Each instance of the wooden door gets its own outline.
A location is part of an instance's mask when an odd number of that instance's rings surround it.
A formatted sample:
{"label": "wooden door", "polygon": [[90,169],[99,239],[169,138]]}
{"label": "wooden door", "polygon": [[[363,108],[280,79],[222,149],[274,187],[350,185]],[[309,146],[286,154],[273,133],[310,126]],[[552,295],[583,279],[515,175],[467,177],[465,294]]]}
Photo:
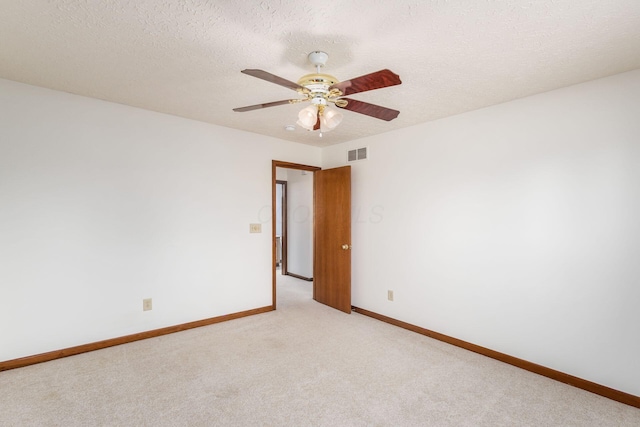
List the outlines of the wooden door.
{"label": "wooden door", "polygon": [[351,181],[350,166],[317,171],[314,174],[314,275],[313,298],[317,301],[347,313],[351,313]]}

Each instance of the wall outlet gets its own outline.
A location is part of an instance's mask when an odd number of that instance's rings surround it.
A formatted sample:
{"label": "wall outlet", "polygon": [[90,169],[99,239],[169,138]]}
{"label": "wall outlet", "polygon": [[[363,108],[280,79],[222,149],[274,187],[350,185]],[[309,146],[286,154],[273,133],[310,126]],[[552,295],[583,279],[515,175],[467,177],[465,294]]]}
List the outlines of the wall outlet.
{"label": "wall outlet", "polygon": [[387,297],[389,301],[393,301],[394,299],[393,290],[388,290],[388,294]]}
{"label": "wall outlet", "polygon": [[150,298],[146,298],[148,299],[143,299],[143,311],[148,311],[152,310],[152,299]]}
{"label": "wall outlet", "polygon": [[261,233],[261,224],[257,223],[259,224],[250,224],[250,233]]}

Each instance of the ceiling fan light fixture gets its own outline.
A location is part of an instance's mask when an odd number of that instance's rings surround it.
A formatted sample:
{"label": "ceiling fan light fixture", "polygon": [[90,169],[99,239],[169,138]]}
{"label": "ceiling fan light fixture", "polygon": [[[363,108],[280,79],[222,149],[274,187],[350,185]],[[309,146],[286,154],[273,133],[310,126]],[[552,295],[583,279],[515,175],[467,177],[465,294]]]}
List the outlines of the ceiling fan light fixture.
{"label": "ceiling fan light fixture", "polygon": [[335,129],[341,122],[343,118],[343,114],[337,110],[326,107],[325,108],[321,117],[321,125],[324,132],[329,131]]}
{"label": "ceiling fan light fixture", "polygon": [[[297,92],[301,97],[297,98],[259,104],[232,109],[237,112],[244,112],[282,105],[308,102],[312,104],[298,112],[297,125],[309,131],[319,130],[319,137],[324,132],[330,131],[339,126],[343,118],[342,110],[346,110],[387,121],[393,120],[399,115],[399,111],[357,100],[341,97],[363,92],[398,85],[402,83],[398,75],[389,70],[385,69],[340,82],[337,78],[328,74],[320,73],[320,69],[324,66],[328,58],[327,52],[313,51],[308,56],[309,61],[316,66],[316,73],[303,76],[296,83],[260,69],[243,69],[242,73],[279,85]],[[331,102],[338,110],[327,108]],[[288,125],[285,129],[291,131],[295,128]]]}
{"label": "ceiling fan light fixture", "polygon": [[297,124],[302,127],[308,130],[313,130],[314,125],[316,124],[317,118],[317,108],[315,105],[311,105],[301,110],[298,114],[298,119]]}
{"label": "ceiling fan light fixture", "polygon": [[313,129],[313,127],[308,127],[298,120],[298,121],[295,123],[299,126],[307,130],[308,131],[312,131]]}

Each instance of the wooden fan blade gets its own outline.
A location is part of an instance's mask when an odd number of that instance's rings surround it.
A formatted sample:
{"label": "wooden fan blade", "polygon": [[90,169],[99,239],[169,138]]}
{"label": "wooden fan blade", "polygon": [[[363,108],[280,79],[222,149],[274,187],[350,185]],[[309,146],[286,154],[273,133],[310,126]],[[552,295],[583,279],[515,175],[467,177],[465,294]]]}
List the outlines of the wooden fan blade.
{"label": "wooden fan blade", "polygon": [[320,117],[320,113],[318,110],[317,116],[317,120],[313,128],[314,132],[316,130],[319,130],[321,127]]}
{"label": "wooden fan blade", "polygon": [[339,107],[347,110],[366,115],[386,121],[390,121],[394,119],[399,115],[399,111],[376,105],[352,99],[344,98],[340,98],[347,101],[347,105],[343,107]]}
{"label": "wooden fan blade", "polygon": [[348,95],[361,92],[382,88],[401,84],[401,81],[398,75],[387,69],[358,77],[338,83],[330,87],[329,89],[339,89],[344,95]]}
{"label": "wooden fan blade", "polygon": [[234,108],[233,111],[238,112],[244,112],[249,111],[276,106],[282,105],[299,102],[296,98],[291,100],[285,100],[259,104],[243,107],[238,108]]}
{"label": "wooden fan blade", "polygon": [[256,69],[247,69],[240,71],[243,73],[269,82],[274,83],[293,90],[301,92],[305,92],[308,90],[302,86],[298,85],[298,84],[277,76],[262,70]]}

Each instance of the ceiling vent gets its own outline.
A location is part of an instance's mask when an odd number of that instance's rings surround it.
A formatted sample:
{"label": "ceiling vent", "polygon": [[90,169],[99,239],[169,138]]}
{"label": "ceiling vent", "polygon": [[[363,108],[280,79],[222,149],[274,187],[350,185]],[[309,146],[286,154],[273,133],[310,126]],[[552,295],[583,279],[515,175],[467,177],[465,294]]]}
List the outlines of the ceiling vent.
{"label": "ceiling vent", "polygon": [[354,149],[348,151],[347,162],[351,162],[368,159],[368,147],[364,147],[362,148]]}

